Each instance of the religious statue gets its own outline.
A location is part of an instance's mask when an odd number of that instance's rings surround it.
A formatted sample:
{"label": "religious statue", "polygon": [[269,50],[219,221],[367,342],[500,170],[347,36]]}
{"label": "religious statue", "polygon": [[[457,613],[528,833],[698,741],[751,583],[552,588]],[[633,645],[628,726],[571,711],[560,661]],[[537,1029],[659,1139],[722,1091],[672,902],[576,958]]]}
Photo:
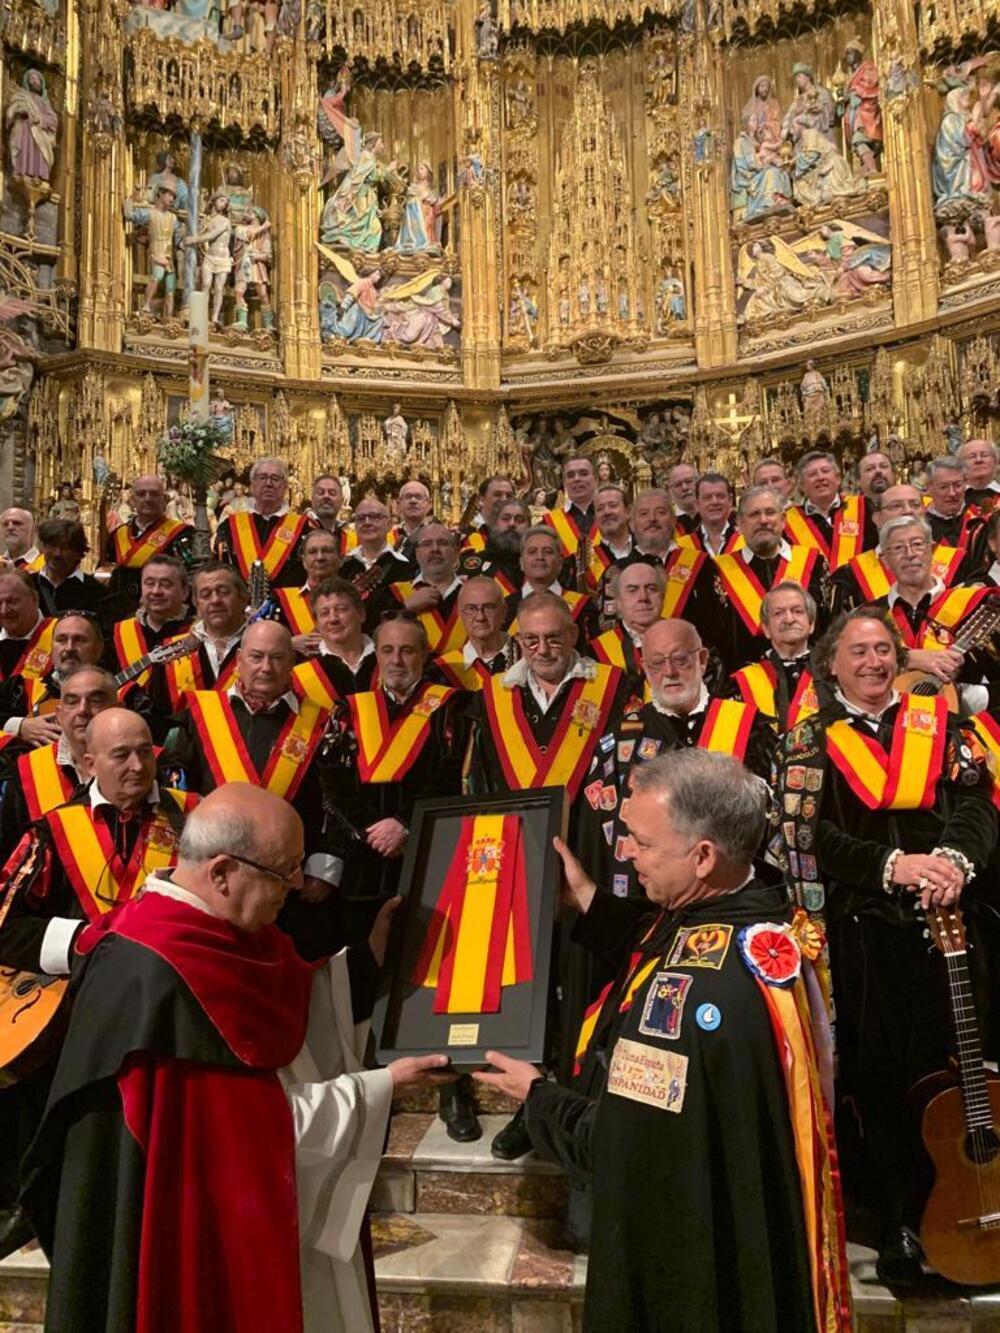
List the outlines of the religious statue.
{"label": "religious statue", "polygon": [[217,386],[213,391],[209,407],[209,415],[212,420],[227,438],[232,437],[234,423],[233,410],[222,389]]}
{"label": "religious statue", "polygon": [[[365,133],[358,142],[350,131],[343,147],[351,165],[325,204],[321,219],[321,238],[324,243],[373,254],[380,248],[382,237],[382,224],[379,214],[378,184],[395,176],[395,161],[385,168],[377,161],[384,142],[378,133]],[[351,130],[345,119],[345,129]]]}
{"label": "religious statue", "polygon": [[338,69],[335,81],[320,98],[317,110],[317,131],[323,142],[332,144],[339,148],[346,140],[347,136],[344,131],[346,118],[345,103],[351,88],[351,78],[349,65],[344,64]]}
{"label": "religious statue", "polygon": [[271,224],[262,208],[249,206],[243,210],[241,220],[233,227],[234,253],[235,328],[248,328],[248,309],[246,295],[248,287],[253,287],[260,302],[262,324],[265,329],[273,327],[274,315],[270,299],[270,269],[272,258]]}
{"label": "religious statue", "polygon": [[429,162],[423,161],[417,167],[416,178],[407,188],[402,220],[398,236],[393,248],[400,253],[439,252],[442,228],[441,196],[434,184],[433,172]]}
{"label": "religious statue", "polygon": [[386,445],[386,452],[391,462],[402,463],[406,458],[409,430],[408,424],[401,412],[401,404],[397,402],[393,404],[392,414],[383,420],[382,424]]}
{"label": "religious statue", "polygon": [[245,208],[251,207],[253,202],[252,187],[248,184],[245,171],[239,164],[232,162],[226,165],[224,172],[224,182],[220,187],[219,192],[229,197],[231,216],[235,217],[240,215]]}
{"label": "religious statue", "polygon": [[650,187],[646,196],[646,204],[651,207],[676,205],[680,199],[680,181],[668,158],[661,158],[653,167]]}
{"label": "religious statue", "polygon": [[860,41],[853,39],[846,44],[843,59],[848,76],[838,89],[837,112],[843,119],[847,137],[864,177],[878,172],[884,144],[882,117],[879,101],[879,75],[874,60],[864,58],[864,49]]}
{"label": "religious statue", "polygon": [[499,37],[495,20],[493,14],[491,0],[482,0],[475,23],[476,52],[479,59],[496,60],[499,56]]}
{"label": "religious statue", "polygon": [[482,157],[479,152],[472,151],[461,158],[457,175],[457,183],[459,187],[468,188],[483,184],[485,176],[485,168]]}
{"label": "religious statue", "polygon": [[51,181],[57,140],[58,118],[50,103],[42,73],[36,68],[26,70],[19,87],[15,87],[7,104],[5,118],[8,134],[8,150],[12,174],[15,178],[46,183]]}
{"label": "religious statue", "polygon": [[674,99],[675,85],[675,71],[674,64],[664,46],[660,45],[656,50],[652,63],[646,68],[646,95],[651,111],[661,111],[669,107]]}
{"label": "religious statue", "polygon": [[176,197],[173,189],[166,183],[156,186],[151,208],[138,205],[131,200],[124,201],[123,212],[125,221],[145,225],[147,232],[147,252],[148,276],[142,310],[150,315],[155,313],[153,303],[163,287],[162,312],[164,320],[173,316],[177,281],[175,255],[179,224],[175,211]]}
{"label": "religious statue", "polygon": [[[0,420],[5,420],[15,414],[24,395],[31,386],[35,366],[39,359],[35,351],[21,335],[10,329],[0,327]],[[20,298],[0,293],[0,322],[8,321],[31,312],[31,303]]]}
{"label": "religious statue", "polygon": [[742,127],[735,141],[730,176],[730,208],[742,221],[751,222],[778,212],[792,211],[792,188],[784,153],[780,107],[769,75],[760,75],[754,81],[751,98],[744,104],[741,113]]}
{"label": "religious statue", "polygon": [[321,333],[325,338],[339,337],[349,341],[364,339],[374,343],[381,342],[383,334],[383,315],[381,311],[377,286],[382,279],[382,271],[377,268],[367,275],[358,275],[350,265],[353,274],[345,291],[338,303],[335,290],[332,294],[333,308],[323,312],[323,294],[321,291]]}
{"label": "religious statue", "polygon": [[512,285],[508,321],[508,327],[511,337],[525,336],[529,347],[534,346],[538,313],[537,306],[526,283],[515,279]]}
{"label": "religious statue", "polygon": [[76,522],[80,521],[80,506],[74,485],[69,481],[59,484],[58,497],[49,508],[48,517],[52,519],[65,519]]}
{"label": "religious statue", "polygon": [[850,227],[838,220],[819,228],[826,255],[836,268],[835,294],[842,297],[862,296],[873,286],[891,283],[891,246],[887,239],[856,224]]}
{"label": "religious statue", "polygon": [[513,128],[528,122],[534,117],[534,101],[532,91],[523,76],[519,76],[516,82],[507,91],[508,123]]}
{"label": "religious statue", "polygon": [[230,245],[232,230],[229,197],[220,191],[211,199],[208,218],[202,231],[185,239],[185,247],[203,246],[201,269],[201,290],[212,292],[210,319],[215,326],[220,325],[222,301],[227,280],[233,266]]}
{"label": "religious statue", "polygon": [[669,272],[661,278],[656,291],[654,301],[656,332],[658,336],[665,336],[673,324],[683,322],[686,318],[686,302],[683,282],[676,272]]}
{"label": "religious statue", "polygon": [[821,276],[812,270],[785,241],[776,236],[766,241],[758,241],[741,251],[737,277],[737,287],[749,295],[741,317],[748,322],[762,321],[776,316],[798,313],[823,301],[824,285]]}
{"label": "religious statue", "polygon": [[798,204],[812,206],[827,204],[837,198],[857,194],[864,188],[864,182],[856,180],[847,161],[835,146],[835,108],[833,99],[828,90],[816,84],[811,67],[796,63],[793,70],[797,94],[785,115],[782,128],[783,135],[792,142],[794,149],[792,180],[793,195]]}
{"label": "religious statue", "polygon": [[816,368],[814,360],[808,359],[800,385],[800,394],[802,402],[803,421],[807,429],[813,432],[823,427],[826,423],[831,396],[829,384],[825,377]]}
{"label": "religious statue", "polygon": [[979,210],[989,212],[991,205],[991,185],[990,174],[982,139],[982,115],[979,102],[973,105],[974,89],[970,84],[951,89],[945,99],[945,108],[936,136],[932,174],[932,186],[935,198],[935,215],[941,223],[962,223]]}
{"label": "religious statue", "polygon": [[171,190],[174,196],[173,208],[179,213],[187,213],[189,206],[189,194],[187,182],[176,174],[176,159],[173,153],[168,150],[157,152],[155,159],[155,170],[148,178],[146,199],[149,204],[155,204],[157,190],[163,186]]}
{"label": "religious statue", "polygon": [[530,183],[524,177],[520,177],[511,183],[508,195],[508,213],[511,218],[522,218],[533,214],[535,207],[534,191]]}
{"label": "religious statue", "polygon": [[[439,350],[444,347],[447,334],[460,328],[461,319],[451,308],[450,292],[452,287],[452,278],[446,276],[437,278],[431,273],[386,293],[383,300],[385,320],[385,337],[387,341]],[[431,284],[423,286],[429,278]]]}

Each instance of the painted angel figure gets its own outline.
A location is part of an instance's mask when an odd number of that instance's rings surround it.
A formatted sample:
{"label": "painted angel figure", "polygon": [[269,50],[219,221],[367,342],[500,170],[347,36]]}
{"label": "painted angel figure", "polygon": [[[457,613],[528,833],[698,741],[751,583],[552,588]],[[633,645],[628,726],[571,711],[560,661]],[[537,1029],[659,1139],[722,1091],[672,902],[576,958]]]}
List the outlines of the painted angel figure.
{"label": "painted angel figure", "polygon": [[379,160],[384,141],[378,133],[361,134],[359,123],[344,115],[342,119],[344,142],[332,169],[327,174],[324,184],[332,178],[342,161],[346,161],[347,170],[326,202],[321,219],[321,240],[328,245],[339,245],[351,250],[374,253],[381,247],[382,223],[379,213],[378,186],[383,182],[398,179],[395,161],[384,167]]}
{"label": "painted angel figure", "polygon": [[331,290],[321,293],[321,329],[324,337],[339,337],[348,341],[367,340],[378,344],[382,340],[384,322],[377,288],[382,279],[382,272],[378,267],[367,275],[360,275],[347,258],[317,243],[321,255],[333,265],[347,284],[346,290],[338,302],[332,284],[323,284]]}
{"label": "painted angel figure", "polygon": [[460,316],[452,310],[450,297],[452,279],[432,270],[385,293],[385,339],[405,345],[416,345],[438,350],[445,346],[445,337],[453,330],[458,331],[461,323]]}
{"label": "painted angel figure", "polygon": [[809,267],[791,247],[779,237],[775,236],[766,241],[758,241],[741,249],[736,285],[749,294],[741,318],[749,323],[781,315],[795,314],[824,301],[826,285],[821,275]]}

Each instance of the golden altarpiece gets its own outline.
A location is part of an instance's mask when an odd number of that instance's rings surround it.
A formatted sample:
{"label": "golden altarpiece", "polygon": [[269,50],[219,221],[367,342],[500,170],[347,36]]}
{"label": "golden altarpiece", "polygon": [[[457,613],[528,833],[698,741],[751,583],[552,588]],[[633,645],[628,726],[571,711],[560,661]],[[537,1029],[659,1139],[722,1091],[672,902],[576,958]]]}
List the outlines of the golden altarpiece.
{"label": "golden altarpiece", "polygon": [[97,0],[3,0],[2,167],[0,178],[0,495],[46,509],[69,486],[92,527],[108,487],[154,465],[158,436],[187,409],[189,294],[209,292],[212,411],[226,427],[235,477],[266,449],[290,461],[295,499],[320,469],[339,472],[357,489],[417,475],[431,483],[438,511],[457,520],[483,475],[512,472],[526,495],[555,488],[561,456],[581,448],[630,486],[658,479],[679,456],[742,477],[758,457],[827,444],[849,461],[876,440],[908,469],[974,435],[996,438],[1000,401],[1000,0],[797,0]]}

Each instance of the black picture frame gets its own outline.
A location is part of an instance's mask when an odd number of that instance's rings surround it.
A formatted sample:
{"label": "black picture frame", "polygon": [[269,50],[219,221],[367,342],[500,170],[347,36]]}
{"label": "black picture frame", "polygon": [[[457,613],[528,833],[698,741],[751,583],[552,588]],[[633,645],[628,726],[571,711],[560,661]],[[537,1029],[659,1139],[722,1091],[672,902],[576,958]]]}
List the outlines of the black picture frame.
{"label": "black picture frame", "polygon": [[[545,1056],[553,945],[559,902],[561,864],[552,844],[554,836],[565,836],[568,812],[565,787],[549,787],[491,795],[426,799],[417,801],[399,882],[403,902],[394,920],[373,1020],[378,1059],[382,1064],[406,1056],[446,1053],[457,1070],[484,1067],[486,1050],[501,1050],[513,1057],[539,1063]],[[504,988],[500,1010],[497,1014],[434,1014],[434,990],[411,981],[456,846],[462,819],[481,814],[518,814],[521,818],[532,965],[532,979]]]}

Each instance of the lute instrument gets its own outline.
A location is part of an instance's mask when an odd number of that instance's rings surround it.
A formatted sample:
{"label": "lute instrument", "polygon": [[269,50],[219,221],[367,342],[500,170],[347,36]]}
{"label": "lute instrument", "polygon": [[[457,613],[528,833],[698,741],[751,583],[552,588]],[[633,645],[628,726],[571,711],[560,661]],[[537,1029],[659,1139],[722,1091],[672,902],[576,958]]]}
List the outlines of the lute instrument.
{"label": "lute instrument", "polygon": [[[987,647],[1000,627],[1000,595],[995,594],[984,599],[959,627],[951,642],[945,646],[952,647],[963,653]],[[959,696],[957,687],[952,684],[947,684],[936,677],[920,671],[906,671],[897,676],[894,687],[901,693],[910,693],[926,696],[942,693],[947,698],[950,710],[956,713],[959,709]],[[946,634],[945,628],[932,623],[938,632]]]}
{"label": "lute instrument", "polygon": [[926,913],[931,937],[945,959],[958,1059],[958,1075],[934,1075],[918,1084],[914,1094],[927,1098],[923,1113],[922,1136],[935,1168],[935,1181],[923,1214],[919,1236],[928,1262],[939,1275],[964,1286],[1000,1283],[1000,1138],[995,1127],[1000,1115],[1000,1080],[985,1071],[968,965],[964,923],[959,908],[938,907]]}

